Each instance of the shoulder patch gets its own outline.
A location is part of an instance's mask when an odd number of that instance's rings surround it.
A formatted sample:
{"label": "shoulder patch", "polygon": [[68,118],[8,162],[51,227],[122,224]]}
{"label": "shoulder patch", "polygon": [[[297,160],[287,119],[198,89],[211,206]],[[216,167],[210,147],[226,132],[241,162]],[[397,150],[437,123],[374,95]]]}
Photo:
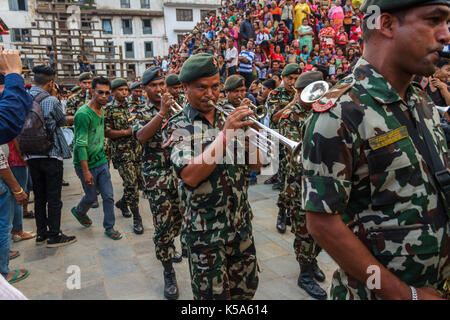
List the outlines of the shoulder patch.
{"label": "shoulder patch", "polygon": [[292,111],[292,109],[287,109],[289,110],[284,111],[281,116],[281,118],[286,119],[288,119]]}
{"label": "shoulder patch", "polygon": [[312,105],[313,111],[321,113],[327,111],[333,107],[338,99],[342,96],[355,84],[356,80],[352,77],[352,82],[347,79],[344,81],[339,83],[328,91],[326,94]]}

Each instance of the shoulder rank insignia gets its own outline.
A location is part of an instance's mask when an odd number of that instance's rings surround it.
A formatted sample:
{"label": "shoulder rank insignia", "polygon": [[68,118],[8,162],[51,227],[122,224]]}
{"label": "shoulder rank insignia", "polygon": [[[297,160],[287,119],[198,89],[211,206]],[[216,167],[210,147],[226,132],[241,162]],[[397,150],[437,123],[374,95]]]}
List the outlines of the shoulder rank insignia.
{"label": "shoulder rank insignia", "polygon": [[335,105],[336,101],[350,89],[356,81],[353,77],[351,82],[347,78],[346,81],[339,83],[331,89],[321,98],[312,105],[313,110],[320,113],[324,112],[330,109]]}

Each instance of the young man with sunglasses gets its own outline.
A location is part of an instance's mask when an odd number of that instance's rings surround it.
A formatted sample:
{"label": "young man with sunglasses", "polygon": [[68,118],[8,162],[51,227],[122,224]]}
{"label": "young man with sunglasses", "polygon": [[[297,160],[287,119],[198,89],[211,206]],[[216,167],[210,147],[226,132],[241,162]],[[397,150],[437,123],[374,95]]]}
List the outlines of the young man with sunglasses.
{"label": "young man with sunglasses", "polygon": [[92,82],[93,95],[91,100],[77,111],[74,118],[74,129],[75,133],[74,144],[74,163],[77,174],[81,181],[85,195],[78,205],[70,210],[75,218],[85,227],[90,227],[92,222],[87,213],[97,199],[96,189],[99,188],[103,201],[103,206],[104,218],[103,225],[105,229],[105,235],[114,240],[119,240],[123,237],[120,232],[114,229],[115,220],[114,211],[113,189],[111,181],[111,177],[104,149],[104,107],[106,105],[111,94],[111,84],[109,80],[103,77],[96,77]]}

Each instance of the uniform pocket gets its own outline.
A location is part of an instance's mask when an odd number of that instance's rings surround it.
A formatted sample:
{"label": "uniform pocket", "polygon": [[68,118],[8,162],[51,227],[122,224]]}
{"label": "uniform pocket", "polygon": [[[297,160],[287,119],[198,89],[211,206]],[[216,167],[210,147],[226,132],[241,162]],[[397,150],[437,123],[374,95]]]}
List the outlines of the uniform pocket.
{"label": "uniform pocket", "polygon": [[379,210],[386,206],[390,206],[396,203],[408,201],[415,195],[420,195],[425,192],[425,188],[420,165],[415,154],[415,150],[410,141],[406,139],[377,150],[370,151],[367,157],[369,169],[372,204],[374,210]]}

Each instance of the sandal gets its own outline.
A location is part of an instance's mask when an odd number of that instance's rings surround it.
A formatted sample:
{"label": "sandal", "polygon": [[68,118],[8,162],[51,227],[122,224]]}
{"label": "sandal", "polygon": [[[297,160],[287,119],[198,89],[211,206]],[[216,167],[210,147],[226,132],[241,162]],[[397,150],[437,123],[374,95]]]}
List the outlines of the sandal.
{"label": "sandal", "polygon": [[12,284],[20,281],[25,279],[29,276],[30,272],[30,271],[25,269],[21,269],[19,270],[13,270],[14,274],[11,279],[7,280],[10,284]]}
{"label": "sandal", "polygon": [[28,211],[28,212],[23,214],[23,218],[26,219],[34,219],[35,217],[34,212],[32,211]]}
{"label": "sandal", "polygon": [[12,235],[12,237],[14,242],[20,242],[20,241],[32,239],[36,237],[36,233],[32,232],[28,232],[21,230],[23,231],[15,232],[13,230]]}
{"label": "sandal", "polygon": [[71,212],[73,215],[81,225],[85,227],[89,227],[92,225],[92,221],[91,220],[87,215],[83,217],[81,217],[77,214],[76,209],[76,207],[73,207],[71,210]]}
{"label": "sandal", "polygon": [[112,231],[106,231],[104,232],[106,236],[107,236],[113,240],[118,240],[122,239],[122,236],[120,232],[115,230],[110,230]]}
{"label": "sandal", "polygon": [[20,256],[20,252],[18,251],[10,251],[9,256],[10,260],[12,260]]}

